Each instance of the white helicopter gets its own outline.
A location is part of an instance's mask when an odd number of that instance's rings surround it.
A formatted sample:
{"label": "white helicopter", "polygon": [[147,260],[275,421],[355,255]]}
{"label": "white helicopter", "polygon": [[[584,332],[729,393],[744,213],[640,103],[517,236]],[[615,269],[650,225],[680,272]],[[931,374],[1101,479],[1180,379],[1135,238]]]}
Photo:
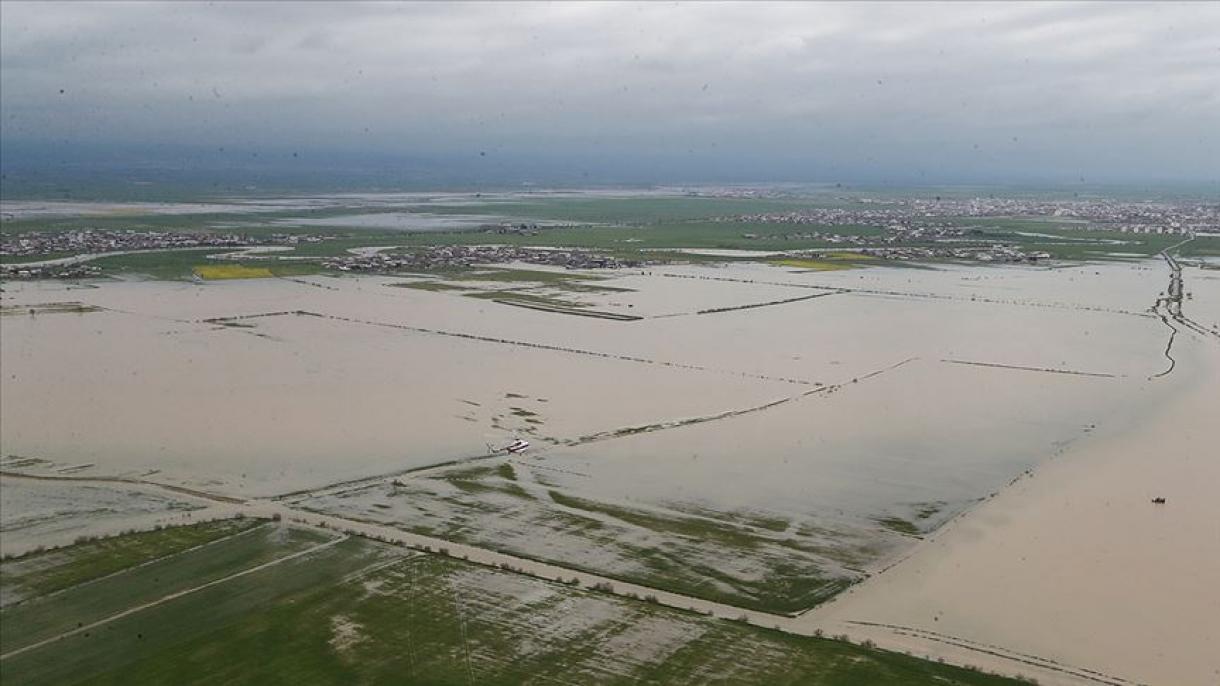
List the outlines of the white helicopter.
{"label": "white helicopter", "polygon": [[531,445],[528,441],[518,438],[507,445],[497,449],[492,446],[492,444],[487,444],[489,453],[493,454],[503,452],[510,454],[521,454]]}

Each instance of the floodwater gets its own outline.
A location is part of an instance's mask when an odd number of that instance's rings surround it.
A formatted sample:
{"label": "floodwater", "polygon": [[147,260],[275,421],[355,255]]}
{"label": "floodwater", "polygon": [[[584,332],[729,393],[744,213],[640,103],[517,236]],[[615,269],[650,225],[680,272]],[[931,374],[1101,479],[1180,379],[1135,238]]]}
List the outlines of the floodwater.
{"label": "floodwater", "polygon": [[[5,283],[3,306],[79,302],[102,311],[6,315],[1,332],[0,451],[32,474],[136,477],[247,497],[280,494],[481,455],[520,436],[534,445],[512,463],[519,486],[530,494],[528,527],[495,513],[525,501],[461,490],[443,479],[405,476],[410,497],[383,503],[385,486],[317,497],[327,510],[408,525],[404,517],[459,518],[469,541],[498,541],[539,557],[617,571],[632,563],[605,543],[570,532],[528,540],[557,510],[548,491],[606,506],[594,515],[632,545],[689,545],[690,537],[629,529],[614,509],[784,523],[770,532],[764,556],[721,564],[748,581],[783,543],[817,543],[826,559],[799,558],[822,571],[850,556],[855,579],[888,567],[834,604],[807,615],[809,625],[857,633],[861,621],[916,627],[1137,679],[1172,673],[1183,683],[1207,683],[1208,660],[1200,648],[1215,637],[1215,594],[1198,580],[1213,573],[1220,552],[1212,442],[1202,426],[1216,405],[1217,338],[1205,332],[1220,321],[1220,281],[1213,270],[1186,266],[1186,313],[1202,330],[1180,328],[1170,349],[1171,327],[1148,311],[1170,282],[1163,260],[1098,265],[865,269],[815,273],[760,264],[677,266],[598,272],[605,280],[580,284],[465,282],[471,288],[514,288],[642,318],[614,321],[531,310],[446,292],[390,287],[402,277],[318,277],[204,283]],[[1136,611],[1154,614],[1161,598],[1191,627],[1149,622],[1159,633],[1113,629]],[[1141,520],[1162,488],[1170,496],[1165,527]],[[690,558],[713,566],[729,552],[690,545]],[[879,630],[868,637],[897,649],[913,647]],[[1074,639],[1049,645],[1067,616]],[[1057,564],[1073,570],[1061,588]],[[1160,552],[1140,558],[1133,544]],[[1135,658],[1148,645],[1160,657]],[[1138,590],[1158,578],[1156,594]],[[1093,584],[1118,569],[1111,585]],[[936,653],[933,640],[914,649]]]}
{"label": "floodwater", "polygon": [[[521,435],[541,443],[671,417],[710,414],[735,405],[762,403],[790,392],[797,385],[785,380],[743,375],[732,369],[698,369],[682,365],[682,358],[626,359],[611,346],[567,347],[527,324],[558,316],[478,300],[386,287],[387,280],[329,280],[338,291],[278,279],[215,284],[107,283],[95,289],[66,290],[55,284],[19,284],[6,294],[5,304],[77,300],[108,309],[81,315],[9,315],[3,322],[2,453],[46,459],[58,464],[91,464],[84,475],[128,475],[157,468],[161,479],[226,492],[266,495],[482,454]],[[204,319],[273,313],[223,326]],[[621,323],[598,321],[603,331]],[[294,314],[297,309],[327,316]]]}
{"label": "floodwater", "polygon": [[1220,600],[1215,587],[1220,574],[1220,502],[1215,492],[1220,473],[1214,424],[1220,401],[1220,344],[1187,335],[1175,347],[1180,367],[1160,385],[1140,388],[1121,420],[1113,422],[944,530],[904,561],[802,618],[804,627],[873,641],[882,647],[1038,677],[1040,683],[1157,683],[1206,686],[1220,681]]}
{"label": "floodwater", "polygon": [[[381,210],[403,210],[433,207],[469,207],[475,210],[493,208],[512,210],[512,205],[544,199],[575,199],[663,197],[680,195],[680,191],[661,189],[617,190],[585,189],[476,193],[470,192],[346,193],[291,197],[232,197],[213,202],[109,202],[28,200],[0,201],[0,221],[71,217],[142,216],[169,216],[203,214],[223,214],[244,215],[275,212],[314,211],[322,209]],[[407,212],[391,212],[386,214],[355,214],[343,217],[291,219],[288,223],[299,225],[343,226],[408,230],[429,230],[496,223],[504,219],[499,216],[469,215],[464,217]],[[452,224],[446,222],[446,216],[454,220]]]}
{"label": "floodwater", "polygon": [[[43,458],[58,464],[91,463],[88,474],[130,474],[157,468],[166,480],[262,496],[476,455],[520,435],[537,442],[543,463],[577,463],[590,477],[570,487],[604,496],[773,509],[795,515],[906,516],[914,508],[941,502],[929,525],[981,498],[1100,423],[1169,363],[1162,354],[1169,329],[1145,312],[1168,280],[1161,262],[1057,268],[861,269],[814,273],[756,264],[658,267],[609,273],[604,284],[628,291],[562,293],[600,309],[644,315],[638,322],[616,322],[522,309],[454,294],[387,287],[397,279],[375,277],[248,280],[219,283],[100,282],[88,289],[53,283],[7,283],[4,305],[75,301],[106,308],[103,312],[5,317],[3,326],[2,453]],[[584,436],[731,412],[801,395],[820,386],[842,386],[757,413],[578,446],[569,443]]]}
{"label": "floodwater", "polygon": [[0,554],[17,555],[39,547],[48,548],[69,545],[82,536],[111,535],[117,530],[150,528],[166,521],[167,516],[187,513],[204,506],[190,498],[168,496],[165,492],[137,485],[37,480],[3,476],[0,483]]}
{"label": "floodwater", "polygon": [[5,220],[22,220],[40,218],[79,216],[90,217],[160,215],[184,215],[208,213],[246,213],[273,210],[277,208],[237,203],[135,203],[52,201],[22,201],[0,201],[0,215]]}
{"label": "floodwater", "polygon": [[500,216],[470,214],[470,215],[405,212],[377,212],[372,213],[310,218],[297,218],[277,220],[276,223],[295,226],[308,226],[341,227],[371,229],[384,229],[398,231],[449,231],[500,223],[505,220]]}
{"label": "floodwater", "polygon": [[[811,274],[758,265],[721,268],[676,267],[628,273],[601,283],[632,291],[569,294],[599,307],[656,316],[633,322],[607,321],[528,310],[456,295],[387,287],[393,278],[268,279],[205,284],[105,282],[86,289],[51,283],[6,284],[5,305],[75,300],[107,309],[103,312],[6,317],[3,324],[3,452],[67,463],[93,462],[96,474],[160,469],[170,478],[266,494],[480,454],[487,445],[520,434],[563,441],[591,434],[748,408],[915,361],[828,397],[813,396],[768,413],[674,431],[597,445],[547,458],[615,461],[614,454],[660,439],[671,453],[682,443],[751,446],[769,470],[806,446],[844,456],[850,446],[963,433],[962,442],[980,442],[979,454],[1028,465],[1123,398],[1122,389],[1162,370],[1165,330],[1159,320],[1140,315],[1164,277],[1149,266],[1112,265],[1079,270],[961,269],[938,271],[877,269]],[[964,364],[975,363],[1082,373],[1057,374]],[[787,303],[787,299],[827,293],[826,288],[853,290]],[[979,416],[1013,418],[984,427]],[[216,324],[209,319],[274,314]],[[1012,445],[1026,446],[1024,458],[1010,458]],[[815,424],[828,416],[839,431]],[[699,310],[764,305],[702,314]]]}
{"label": "floodwater", "polygon": [[1004,485],[1106,419],[1114,409],[1122,380],[998,368],[981,368],[919,358],[855,383],[851,382],[771,408],[724,419],[572,447],[558,446],[522,463],[544,469],[548,481],[602,499],[655,503],[688,508],[747,510],[817,526],[843,520],[859,525],[897,516],[927,531]]}
{"label": "floodwater", "polygon": [[1207,269],[1185,267],[1184,276],[1187,286],[1186,290],[1188,299],[1183,305],[1190,318],[1208,330],[1220,333],[1220,266]]}

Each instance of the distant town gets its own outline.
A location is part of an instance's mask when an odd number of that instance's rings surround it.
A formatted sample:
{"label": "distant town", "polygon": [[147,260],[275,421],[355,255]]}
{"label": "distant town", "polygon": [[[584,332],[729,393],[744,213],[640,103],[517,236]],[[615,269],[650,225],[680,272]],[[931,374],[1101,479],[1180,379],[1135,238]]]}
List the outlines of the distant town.
{"label": "distant town", "polygon": [[324,259],[322,263],[324,267],[345,272],[384,272],[406,270],[426,270],[450,268],[465,268],[479,265],[518,262],[543,265],[560,266],[571,269],[608,269],[641,266],[660,262],[641,260],[623,260],[591,250],[524,248],[508,246],[439,246],[414,250],[409,253],[378,252],[356,256],[347,256]]}
{"label": "distant town", "polygon": [[240,234],[199,231],[159,231],[89,229],[58,232],[28,232],[10,236],[6,234],[0,240],[0,257],[53,256],[58,253],[71,254],[97,254],[109,252],[209,247],[242,247],[262,245],[291,245],[320,242],[326,238],[318,235],[280,233],[258,238]]}
{"label": "distant town", "polygon": [[971,218],[1052,218],[1081,223],[1079,228],[1137,233],[1178,234],[1220,232],[1220,204],[1178,204],[1108,200],[1064,201],[1000,198],[946,199],[894,199],[852,198],[850,202],[869,206],[865,208],[815,208],[786,212],[743,214],[719,217],[717,221],[786,224],[880,226],[896,232],[928,231],[932,235],[950,235],[953,230],[962,228],[961,222],[953,224],[929,223],[928,219]]}
{"label": "distant town", "polygon": [[[759,250],[792,254],[838,249],[878,259],[899,261],[948,260],[993,263],[1035,262],[1055,257],[1043,249],[1044,230],[1176,235],[1220,235],[1220,204],[1197,202],[1134,202],[1111,199],[1061,200],[1008,198],[899,198],[846,196],[832,199],[836,206],[710,216],[700,221],[741,226],[737,248],[757,242]],[[583,269],[630,267],[663,262],[663,255],[650,255],[647,249],[630,248],[633,257],[622,257],[623,251],[608,251],[609,245],[583,249],[497,245],[498,236],[512,237],[512,241],[547,235],[549,231],[599,227],[569,222],[506,220],[466,229],[487,236],[487,246],[446,245],[329,250],[311,257],[280,250],[264,256],[252,248],[288,248],[333,240],[341,235],[281,230],[261,235],[224,230],[147,230],[96,227],[0,233],[0,277],[27,279],[50,278],[75,279],[100,276],[105,271],[92,263],[94,257],[144,252],[222,248],[242,250],[227,254],[209,254],[208,259],[264,261],[310,261],[323,269],[345,272],[385,272],[466,267],[478,264],[520,262]],[[782,190],[707,189],[684,194],[688,197],[787,200]],[[792,243],[791,249],[777,248],[776,242]]]}
{"label": "distant town", "polygon": [[82,260],[97,255],[225,247],[293,246],[306,243],[317,243],[329,238],[321,235],[276,233],[263,237],[201,231],[159,231],[88,229],[57,232],[27,232],[10,236],[5,233],[0,240],[0,258],[46,258],[27,262],[7,262],[0,266],[0,275],[9,278],[50,278],[73,279],[100,276],[101,269]]}

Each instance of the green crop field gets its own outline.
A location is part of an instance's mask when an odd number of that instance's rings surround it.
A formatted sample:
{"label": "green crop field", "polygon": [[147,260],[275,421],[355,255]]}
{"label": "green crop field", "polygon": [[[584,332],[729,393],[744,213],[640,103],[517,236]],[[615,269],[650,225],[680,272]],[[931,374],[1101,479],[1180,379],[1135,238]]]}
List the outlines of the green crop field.
{"label": "green crop field", "polygon": [[[205,548],[200,548],[175,556],[164,556],[143,566],[128,568],[125,573],[102,577],[87,584],[79,584],[5,608],[2,615],[4,630],[0,638],[0,652],[7,653],[49,638],[79,625],[89,624],[126,609],[233,573],[268,561],[284,553],[305,548],[327,539],[311,531],[299,530],[280,531],[275,527],[265,527],[245,535],[233,536]],[[120,555],[119,549],[111,549],[111,555]]]}
{"label": "green crop field", "polygon": [[48,594],[95,579],[149,560],[171,555],[239,533],[260,524],[256,519],[227,519],[195,526],[166,528],[132,534],[121,538],[110,538],[84,541],[63,550],[54,550],[30,554],[0,563],[0,586],[6,596],[28,597]]}
{"label": "green crop field", "polygon": [[273,260],[227,261],[220,263],[208,259],[208,255],[232,252],[233,248],[201,248],[188,250],[146,252],[105,257],[94,260],[89,264],[99,267],[106,275],[137,275],[166,280],[190,279],[198,266],[220,264],[245,267],[251,269],[268,269],[273,276],[289,276],[314,274],[321,270],[319,264],[308,262],[278,262]]}

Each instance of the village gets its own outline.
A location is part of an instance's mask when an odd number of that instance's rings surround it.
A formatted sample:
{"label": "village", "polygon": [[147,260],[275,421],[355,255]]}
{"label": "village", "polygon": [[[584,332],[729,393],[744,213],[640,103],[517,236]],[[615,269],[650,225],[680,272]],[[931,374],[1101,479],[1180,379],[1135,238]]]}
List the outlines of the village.
{"label": "village", "polygon": [[802,209],[797,211],[757,213],[718,217],[717,221],[774,224],[807,224],[841,226],[882,226],[891,231],[906,233],[921,231],[930,237],[950,236],[963,228],[961,223],[928,222],[929,219],[998,218],[1060,218],[1068,221],[1064,226],[1085,229],[1119,231],[1123,232],[1185,235],[1220,231],[1220,204],[1190,203],[1131,202],[1109,199],[1087,200],[1058,200],[1011,198],[982,198],[954,199],[937,196],[932,199],[837,198],[842,202],[863,205],[868,207]]}
{"label": "village", "polygon": [[[891,220],[882,226],[887,233],[876,235],[855,233],[849,234],[816,230],[765,235],[766,238],[793,241],[817,240],[835,244],[876,245],[925,240],[959,239],[964,237],[985,235],[981,229],[938,224],[914,224],[897,220]],[[814,218],[802,212],[779,215],[753,215],[740,221],[762,223],[861,226],[862,218],[839,221],[832,217]],[[747,233],[742,236],[748,239],[760,238],[759,233]]]}
{"label": "village", "polygon": [[321,261],[324,267],[344,272],[384,272],[400,270],[430,270],[452,268],[468,268],[476,265],[509,263],[513,262],[564,267],[570,269],[612,269],[658,263],[657,261],[635,260],[624,260],[602,253],[586,250],[538,248],[526,248],[498,245],[471,246],[451,245],[417,249],[410,252],[398,253],[385,251],[330,258]]}
{"label": "village", "polygon": [[204,247],[244,247],[264,245],[292,245],[321,242],[327,238],[321,235],[276,233],[265,237],[255,237],[238,234],[203,231],[161,231],[111,230],[88,228],[61,232],[33,231],[14,235],[0,234],[0,257],[48,256],[58,254],[98,254],[112,252],[146,250],[163,250]]}
{"label": "village", "polygon": [[6,278],[29,279],[73,279],[96,278],[102,276],[102,270],[96,266],[78,262],[54,262],[56,263],[27,265],[19,264],[6,264],[0,265],[0,277]]}
{"label": "village", "polygon": [[1051,258],[1051,254],[1044,251],[1025,252],[1012,246],[997,244],[983,247],[901,247],[867,248],[860,250],[861,254],[881,259],[901,261],[920,260],[962,260],[986,263],[996,262],[1003,263],[1018,263],[1027,262],[1032,263]]}

